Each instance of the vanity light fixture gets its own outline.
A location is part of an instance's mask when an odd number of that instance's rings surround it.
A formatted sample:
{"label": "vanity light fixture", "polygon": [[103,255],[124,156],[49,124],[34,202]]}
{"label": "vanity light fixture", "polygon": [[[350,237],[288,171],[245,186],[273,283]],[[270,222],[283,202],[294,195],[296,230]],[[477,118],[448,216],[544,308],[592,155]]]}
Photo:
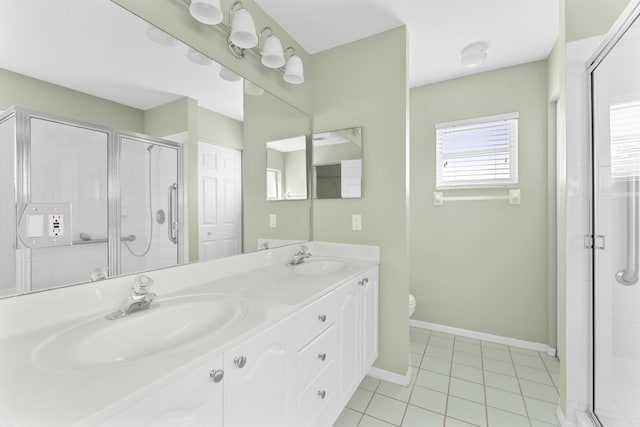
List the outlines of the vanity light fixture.
{"label": "vanity light fixture", "polygon": [[192,17],[202,23],[210,25],[215,25],[223,21],[223,16],[220,3],[220,0],[191,0],[189,7],[189,11]]}
{"label": "vanity light fixture", "polygon": [[255,24],[251,15],[248,10],[244,8],[240,2],[235,2],[232,6],[229,12],[231,25],[231,32],[229,35],[229,41],[239,48],[246,49],[250,49],[254,47],[258,44],[258,38],[256,34]]}
{"label": "vanity light fixture", "polygon": [[488,47],[487,43],[483,42],[475,42],[465,47],[461,52],[461,63],[464,67],[469,69],[473,69],[484,63],[486,59]]}
{"label": "vanity light fixture", "polygon": [[224,80],[231,82],[236,82],[241,80],[241,76],[221,65],[220,67],[219,76],[221,78]]}
{"label": "vanity light fixture", "polygon": [[177,40],[173,37],[167,33],[154,26],[150,26],[146,32],[147,37],[154,42],[160,45],[165,46],[176,46]]}
{"label": "vanity light fixture", "polygon": [[285,51],[292,51],[292,53],[288,60],[287,60],[283,77],[285,81],[291,84],[302,84],[304,81],[304,72],[302,60],[296,55],[295,51],[292,47],[288,47]]}
{"label": "vanity light fixture", "polygon": [[285,59],[282,44],[279,38],[275,35],[270,27],[266,27],[260,32],[259,41],[262,40],[263,35],[268,32],[269,34],[264,41],[262,48],[262,57],[261,62],[265,67],[272,68],[279,68],[285,65]]}
{"label": "vanity light fixture", "polygon": [[189,49],[186,56],[192,62],[198,65],[202,65],[204,66],[209,65],[213,63],[213,60],[198,51],[194,49]]}

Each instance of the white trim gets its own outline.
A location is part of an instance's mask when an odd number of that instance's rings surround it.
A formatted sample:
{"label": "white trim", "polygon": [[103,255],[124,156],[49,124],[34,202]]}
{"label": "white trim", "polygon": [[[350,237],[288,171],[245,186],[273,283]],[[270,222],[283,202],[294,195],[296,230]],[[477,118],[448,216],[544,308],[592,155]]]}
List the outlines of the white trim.
{"label": "white trim", "polygon": [[546,344],[522,340],[514,338],[500,336],[459,328],[443,325],[421,321],[410,319],[409,324],[415,327],[437,331],[490,342],[541,352],[545,352],[548,356],[555,356],[556,352],[556,349]]}
{"label": "white trim", "polygon": [[478,124],[487,122],[516,119],[520,117],[518,112],[510,112],[512,113],[507,113],[489,116],[479,117],[454,121],[438,123],[435,126],[436,129],[457,126],[464,126]]}
{"label": "white trim", "polygon": [[405,375],[399,374],[382,369],[372,366],[368,372],[367,375],[371,377],[398,385],[403,387],[407,387],[411,382],[413,374],[413,368],[409,367]]}
{"label": "white trim", "polygon": [[576,427],[576,424],[568,421],[565,416],[560,406],[559,405],[556,409],[555,414],[560,426],[563,427]]}

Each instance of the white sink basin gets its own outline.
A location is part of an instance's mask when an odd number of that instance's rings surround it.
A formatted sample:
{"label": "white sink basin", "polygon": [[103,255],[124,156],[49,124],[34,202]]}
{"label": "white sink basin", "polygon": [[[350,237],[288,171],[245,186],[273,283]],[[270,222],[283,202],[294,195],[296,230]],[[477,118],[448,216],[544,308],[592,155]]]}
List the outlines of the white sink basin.
{"label": "white sink basin", "polygon": [[108,320],[102,315],[69,328],[45,340],[35,351],[33,356],[36,363],[46,368],[68,370],[122,363],[150,357],[169,350],[175,349],[195,341],[229,329],[245,318],[248,308],[246,301],[237,297],[221,294],[198,294],[159,299],[159,307],[133,313],[127,316],[114,320]]}
{"label": "white sink basin", "polygon": [[341,260],[333,259],[323,259],[319,258],[317,259],[309,258],[300,264],[293,266],[294,273],[305,276],[318,276],[332,274],[343,270],[347,267],[347,263]]}

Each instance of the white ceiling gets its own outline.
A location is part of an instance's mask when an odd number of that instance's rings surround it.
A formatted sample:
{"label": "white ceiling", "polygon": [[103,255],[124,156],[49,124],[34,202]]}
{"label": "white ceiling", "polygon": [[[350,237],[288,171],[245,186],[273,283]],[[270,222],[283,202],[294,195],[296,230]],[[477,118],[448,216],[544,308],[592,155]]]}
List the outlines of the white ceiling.
{"label": "white ceiling", "polygon": [[[312,54],[370,36],[403,25],[408,28],[410,51],[410,86],[414,87],[476,73],[547,58],[558,36],[558,0],[291,0],[254,0],[306,50]],[[488,57],[485,64],[473,70],[467,70],[460,65],[460,51],[467,45],[477,41],[488,42]]]}

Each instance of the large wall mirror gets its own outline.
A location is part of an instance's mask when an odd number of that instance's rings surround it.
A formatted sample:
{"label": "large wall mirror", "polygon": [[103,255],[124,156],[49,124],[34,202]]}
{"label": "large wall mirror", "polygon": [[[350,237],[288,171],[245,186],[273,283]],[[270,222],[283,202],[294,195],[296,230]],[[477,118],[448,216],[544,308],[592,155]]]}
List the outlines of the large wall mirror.
{"label": "large wall mirror", "polygon": [[[310,237],[310,200],[301,197],[287,206],[270,206],[265,199],[265,143],[288,136],[310,135],[311,123],[308,115],[232,72],[108,0],[68,0],[64,6],[48,0],[6,3],[0,22],[0,218],[9,230],[0,241],[0,297],[35,291],[257,250],[263,241],[307,241]],[[274,215],[278,221],[276,227],[269,221]]]}
{"label": "large wall mirror", "polygon": [[314,198],[322,199],[329,198],[360,198],[362,194],[362,127],[349,128],[313,134],[313,172],[314,176],[313,185]]}

